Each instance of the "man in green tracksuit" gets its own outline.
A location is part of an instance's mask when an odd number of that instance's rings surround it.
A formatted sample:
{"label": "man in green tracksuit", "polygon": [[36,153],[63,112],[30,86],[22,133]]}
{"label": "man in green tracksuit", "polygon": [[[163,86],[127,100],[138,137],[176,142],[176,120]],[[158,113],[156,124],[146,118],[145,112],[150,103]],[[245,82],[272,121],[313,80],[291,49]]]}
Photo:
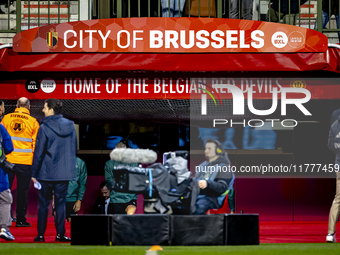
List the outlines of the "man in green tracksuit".
{"label": "man in green tracksuit", "polygon": [[76,163],[77,179],[74,181],[69,181],[68,187],[68,191],[66,201],[66,219],[71,222],[71,214],[77,214],[77,213],[81,208],[81,202],[83,199],[85,193],[87,180],[87,169],[84,161],[77,157],[76,159]]}
{"label": "man in green tracksuit", "polygon": [[[112,209],[114,214],[126,214],[130,215],[135,213],[137,204],[137,194],[117,192],[111,189],[110,200],[110,204],[112,204]],[[113,186],[115,182],[113,172],[115,168],[120,165],[135,167],[139,165],[136,163],[126,163],[118,162],[114,160],[110,160],[106,162],[104,169],[105,171],[105,180]],[[126,140],[122,140],[117,144],[115,148],[128,148],[128,144]]]}

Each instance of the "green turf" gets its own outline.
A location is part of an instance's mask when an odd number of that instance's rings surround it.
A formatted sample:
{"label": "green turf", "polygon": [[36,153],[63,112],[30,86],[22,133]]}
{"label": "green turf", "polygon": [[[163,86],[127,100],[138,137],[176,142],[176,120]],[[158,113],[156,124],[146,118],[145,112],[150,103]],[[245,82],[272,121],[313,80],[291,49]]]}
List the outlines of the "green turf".
{"label": "green turf", "polygon": [[[325,243],[323,244],[262,244],[258,246],[163,246],[164,251],[158,252],[158,255],[168,255],[172,254],[181,255],[201,255],[212,254],[217,255],[221,254],[240,255],[248,254],[257,255],[285,255],[289,254],[304,255],[325,254],[327,255],[340,254],[340,244],[329,244]],[[72,246],[69,244],[27,244],[5,243],[0,243],[0,253],[6,255],[66,255],[83,255],[87,254],[94,255],[139,255],[145,255],[145,251],[151,247],[149,246],[113,246],[109,247],[105,246]]]}

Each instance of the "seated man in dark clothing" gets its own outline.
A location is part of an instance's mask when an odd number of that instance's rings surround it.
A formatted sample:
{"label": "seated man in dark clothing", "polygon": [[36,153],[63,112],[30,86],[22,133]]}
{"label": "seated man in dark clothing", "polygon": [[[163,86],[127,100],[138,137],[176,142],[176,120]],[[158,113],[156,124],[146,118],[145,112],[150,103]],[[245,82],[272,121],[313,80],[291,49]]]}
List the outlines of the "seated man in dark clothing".
{"label": "seated man in dark clothing", "polygon": [[105,215],[109,214],[113,214],[113,210],[112,203],[110,205],[110,192],[111,186],[106,181],[102,181],[104,182],[101,182],[100,187],[101,195],[97,197],[92,212],[94,214],[105,214]]}
{"label": "seated man in dark clothing", "polygon": [[199,188],[200,188],[200,193],[196,201],[196,210],[193,214],[205,214],[208,210],[212,209],[216,209],[220,207],[218,200],[218,197],[225,193],[229,189],[229,185],[234,177],[233,173],[229,170],[230,162],[226,153],[223,152],[223,148],[219,141],[211,139],[208,139],[205,148],[205,157],[208,159],[205,161],[196,168],[196,172],[195,177],[197,179]]}

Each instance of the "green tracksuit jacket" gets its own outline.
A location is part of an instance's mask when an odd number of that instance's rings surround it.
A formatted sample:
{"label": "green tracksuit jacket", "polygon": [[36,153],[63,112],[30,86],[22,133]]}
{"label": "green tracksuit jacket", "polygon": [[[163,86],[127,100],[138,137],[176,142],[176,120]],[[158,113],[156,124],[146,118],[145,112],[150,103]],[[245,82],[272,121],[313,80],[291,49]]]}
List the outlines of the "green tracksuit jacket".
{"label": "green tracksuit jacket", "polygon": [[87,181],[87,169],[84,161],[77,157],[76,160],[76,168],[77,176],[76,180],[72,181],[69,181],[68,190],[66,201],[67,202],[75,202],[78,200],[82,201],[85,193]]}
{"label": "green tracksuit jacket", "polygon": [[[108,160],[110,161],[107,161],[104,168],[105,172],[105,180],[110,183],[114,181],[114,177],[113,172],[114,168],[118,166],[118,165],[122,165],[136,167],[139,165],[136,163],[125,163],[119,162],[112,160]],[[129,193],[123,193],[112,190],[110,196],[110,203],[127,203],[131,201],[132,200],[137,200],[137,194]]]}

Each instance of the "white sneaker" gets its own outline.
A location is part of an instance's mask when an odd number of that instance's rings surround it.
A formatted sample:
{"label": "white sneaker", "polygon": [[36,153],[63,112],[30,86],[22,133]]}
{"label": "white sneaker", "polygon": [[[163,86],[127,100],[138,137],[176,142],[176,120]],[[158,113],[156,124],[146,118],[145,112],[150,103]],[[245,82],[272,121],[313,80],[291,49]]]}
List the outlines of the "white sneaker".
{"label": "white sneaker", "polygon": [[329,243],[336,243],[336,241],[335,234],[328,234],[326,238],[326,241]]}
{"label": "white sneaker", "polygon": [[3,228],[2,227],[0,234],[0,238],[4,239],[8,241],[14,241],[15,239],[13,235],[12,235],[10,231]]}

